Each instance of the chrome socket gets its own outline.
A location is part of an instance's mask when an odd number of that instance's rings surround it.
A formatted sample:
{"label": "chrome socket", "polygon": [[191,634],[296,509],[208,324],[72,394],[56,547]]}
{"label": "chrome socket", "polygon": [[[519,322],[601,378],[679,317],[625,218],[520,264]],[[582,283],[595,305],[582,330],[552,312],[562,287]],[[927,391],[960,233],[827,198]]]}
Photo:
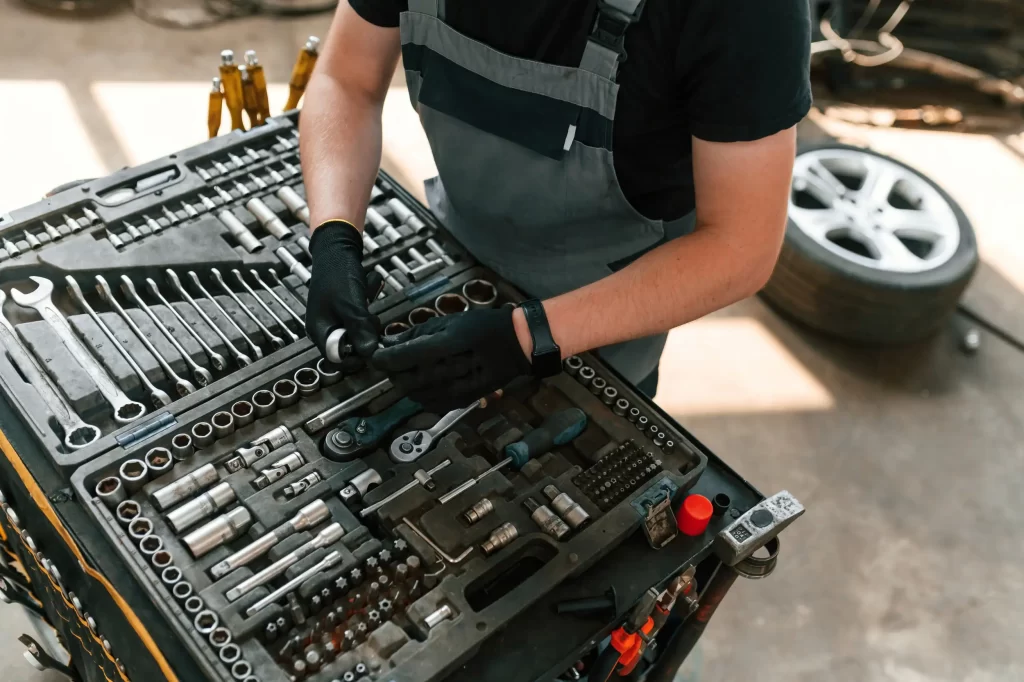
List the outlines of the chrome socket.
{"label": "chrome socket", "polygon": [[386,336],[393,336],[409,330],[411,327],[407,323],[398,321],[387,324],[384,328],[383,333]]}
{"label": "chrome socket", "polygon": [[200,634],[208,637],[219,624],[219,619],[216,613],[211,610],[202,610],[196,616],[193,622],[196,631]]}
{"label": "chrome socket", "polygon": [[141,515],[141,507],[139,503],[131,500],[125,500],[118,504],[115,513],[117,520],[123,527],[127,527],[130,523]]}
{"label": "chrome socket", "polygon": [[586,524],[590,519],[590,515],[565,492],[561,492],[553,485],[548,485],[543,488],[543,492],[549,500],[554,511],[574,530]]}
{"label": "chrome socket", "polygon": [[173,457],[171,451],[166,448],[160,447],[154,447],[147,452],[144,459],[148,467],[152,477],[156,478],[171,471],[174,463]]}
{"label": "chrome socket", "polygon": [[480,546],[485,555],[490,555],[514,541],[518,536],[518,531],[515,525],[509,522],[506,522],[494,530],[486,541]]}
{"label": "chrome socket", "polygon": [[163,511],[171,507],[196,493],[209,487],[219,480],[219,474],[213,464],[206,464],[201,467],[155,491],[152,495],[152,501],[159,511]]}
{"label": "chrome socket", "polygon": [[208,447],[214,443],[215,439],[213,428],[208,422],[198,422],[191,428],[191,436],[195,449],[202,449]]}
{"label": "chrome socket", "polygon": [[150,533],[139,540],[139,549],[142,554],[148,557],[163,549],[163,541],[160,537]]}
{"label": "chrome socket", "polygon": [[666,434],[659,431],[652,439],[654,445],[660,448],[665,444]]}
{"label": "chrome socket", "polygon": [[615,403],[613,409],[613,413],[618,416],[625,416],[630,406],[628,401],[624,398],[618,398]]}
{"label": "chrome socket", "polygon": [[431,319],[438,317],[437,311],[431,308],[422,307],[418,307],[409,312],[407,319],[409,325],[414,326],[424,323]]}
{"label": "chrome socket", "polygon": [[[425,617],[424,621],[428,629],[432,629],[445,620],[452,618],[453,614],[451,607],[447,603]],[[513,538],[515,535],[515,527],[510,524],[505,524],[505,526],[511,526],[513,533]],[[498,530],[505,527],[501,526]]]}
{"label": "chrome socket", "polygon": [[628,411],[627,416],[627,420],[631,423],[636,423],[640,416],[640,412],[638,408],[632,406]]}
{"label": "chrome socket", "polygon": [[99,481],[95,488],[95,494],[108,508],[115,509],[119,508],[120,504],[127,500],[127,492],[119,477],[114,476],[110,476]]}
{"label": "chrome socket", "polygon": [[236,427],[234,418],[230,412],[224,411],[219,411],[212,416],[211,421],[215,440],[219,440],[227,437],[233,433]]}
{"label": "chrome socket", "polygon": [[236,500],[236,494],[227,481],[220,483],[201,495],[170,512],[166,517],[166,521],[176,533],[180,533],[213,514]]}
{"label": "chrome socket", "polygon": [[438,296],[434,302],[434,309],[442,316],[464,312],[470,310],[470,302],[464,297],[455,293],[446,293]]}
{"label": "chrome socket", "polygon": [[674,441],[670,440],[666,440],[662,448],[664,453],[670,453],[674,451],[675,445]]}
{"label": "chrome socket", "polygon": [[232,639],[231,633],[225,626],[217,626],[210,634],[208,639],[211,645],[218,649],[230,643]]}
{"label": "chrome socket", "polygon": [[148,468],[144,461],[137,459],[130,459],[123,462],[119,469],[119,474],[128,495],[133,494],[142,488],[148,480],[149,476]]}
{"label": "chrome socket", "polygon": [[326,386],[333,385],[342,379],[342,372],[338,369],[333,369],[330,363],[326,359],[322,358],[316,362],[316,370],[319,374],[322,386]]}
{"label": "chrome socket", "polygon": [[173,562],[173,557],[167,550],[163,549],[154,553],[151,557],[150,561],[154,568],[159,572],[171,566]]}
{"label": "chrome socket", "polygon": [[611,386],[606,386],[600,396],[602,401],[605,405],[612,406],[618,398],[618,390]]}
{"label": "chrome socket", "polygon": [[173,596],[180,601],[184,601],[191,597],[194,591],[193,586],[188,581],[180,580],[174,584],[171,591]]}
{"label": "chrome socket", "polygon": [[231,674],[234,679],[240,682],[244,682],[251,674],[253,670],[251,664],[244,660],[239,660],[231,665]]}
{"label": "chrome socket", "polygon": [[235,422],[236,428],[242,428],[254,422],[255,418],[255,411],[252,403],[243,400],[235,402],[231,407],[230,410]]}
{"label": "chrome socket", "polygon": [[606,382],[602,377],[596,376],[591,381],[589,387],[590,392],[596,396],[600,396],[608,384]]}
{"label": "chrome socket", "polygon": [[191,436],[184,433],[179,433],[174,436],[171,441],[171,449],[173,460],[180,462],[188,460],[194,453],[194,448]]}
{"label": "chrome socket", "polygon": [[277,398],[273,392],[266,390],[259,390],[254,393],[252,397],[252,403],[255,409],[255,415],[257,419],[266,417],[274,413],[277,408]]}
{"label": "chrome socket", "polygon": [[588,366],[581,367],[576,375],[577,380],[584,386],[589,386],[595,377],[595,371]]}
{"label": "chrome socket", "polygon": [[252,214],[269,234],[282,241],[293,238],[295,235],[292,231],[288,229],[281,219],[259,198],[251,198],[245,205],[246,209]]}
{"label": "chrome socket", "polygon": [[286,408],[298,402],[299,398],[298,388],[294,382],[288,379],[283,379],[274,383],[272,390],[276,398],[279,408]]}
{"label": "chrome socket", "polygon": [[637,429],[643,433],[645,433],[649,421],[646,416],[640,415],[637,419],[635,425]]}
{"label": "chrome socket", "polygon": [[263,249],[263,245],[243,223],[237,219],[233,213],[229,210],[225,209],[218,212],[217,217],[228,230],[239,244],[249,253],[257,252]]}
{"label": "chrome socket", "polygon": [[220,649],[218,655],[221,661],[226,664],[230,665],[237,661],[241,655],[241,649],[233,642],[227,644]]}
{"label": "chrome socket", "polygon": [[182,574],[179,568],[172,566],[170,566],[161,571],[160,576],[161,580],[167,587],[172,587],[182,580]]}
{"label": "chrome socket", "polygon": [[577,376],[578,372],[584,365],[582,359],[578,356],[574,355],[566,359],[563,364],[564,369],[569,376]]}
{"label": "chrome socket", "polygon": [[293,382],[297,387],[300,396],[304,398],[314,395],[320,388],[321,382],[319,373],[314,368],[305,367],[297,370],[293,376]]}
{"label": "chrome socket", "polygon": [[481,279],[474,279],[465,283],[462,288],[462,295],[469,303],[474,308],[484,308],[493,307],[497,300],[498,290],[491,282]]}
{"label": "chrome socket", "polygon": [[568,525],[549,508],[545,505],[539,504],[531,498],[527,498],[524,502],[524,506],[530,513],[531,517],[538,526],[547,534],[559,541],[566,537],[571,531]]}
{"label": "chrome socket", "polygon": [[463,513],[463,517],[467,523],[471,525],[478,522],[494,510],[494,506],[491,500],[485,497],[474,504],[467,510]]}
{"label": "chrome socket", "polygon": [[198,559],[217,547],[239,536],[252,523],[252,517],[248,510],[243,507],[238,507],[206,524],[184,536],[182,540],[194,558]]}
{"label": "chrome socket", "polygon": [[205,605],[201,597],[194,594],[186,599],[183,608],[189,615],[195,616],[204,609]]}
{"label": "chrome socket", "polygon": [[147,536],[151,534],[153,529],[153,524],[147,517],[139,516],[128,525],[128,535],[137,543]]}

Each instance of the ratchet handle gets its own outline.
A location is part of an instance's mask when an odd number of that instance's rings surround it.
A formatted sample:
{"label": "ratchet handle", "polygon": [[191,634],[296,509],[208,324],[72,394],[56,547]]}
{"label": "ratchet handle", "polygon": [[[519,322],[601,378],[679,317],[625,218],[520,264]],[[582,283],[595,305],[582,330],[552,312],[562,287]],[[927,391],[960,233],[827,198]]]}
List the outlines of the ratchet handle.
{"label": "ratchet handle", "polygon": [[401,399],[389,408],[378,414],[364,419],[354,420],[357,424],[363,421],[365,432],[361,433],[355,430],[357,441],[360,445],[366,447],[371,447],[377,444],[389,433],[409,418],[421,412],[423,408],[420,404],[407,397]]}

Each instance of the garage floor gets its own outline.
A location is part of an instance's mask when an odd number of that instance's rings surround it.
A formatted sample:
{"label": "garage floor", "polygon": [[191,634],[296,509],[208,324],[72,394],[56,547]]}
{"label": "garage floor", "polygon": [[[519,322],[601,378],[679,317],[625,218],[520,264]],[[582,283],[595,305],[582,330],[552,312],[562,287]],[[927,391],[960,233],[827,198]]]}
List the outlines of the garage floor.
{"label": "garage floor", "polygon": [[[807,516],[785,533],[779,570],[766,581],[738,583],[701,644],[702,680],[834,680],[838,682],[989,682],[1024,679],[1024,569],[1020,560],[1024,536],[1019,489],[1024,473],[1024,353],[986,330],[979,354],[967,357],[957,349],[967,319],[957,319],[941,337],[919,347],[885,351],[852,349],[791,326],[754,298],[672,333],[658,398],[692,432],[766,493],[787,487],[808,506]],[[52,185],[154,158],[203,139],[208,78],[214,75],[220,48],[256,48],[276,83],[271,100],[280,104],[292,58],[306,34],[325,34],[326,16],[284,21],[244,20],[201,31],[176,32],[154,28],[127,14],[77,21],[39,17],[12,0],[0,2],[0,212],[30,202]],[[1024,163],[1013,138],[871,129],[845,125],[817,116],[815,122],[830,133],[890,153],[927,172],[960,201],[978,231],[984,263],[965,301],[972,312],[1024,340]],[[398,76],[385,111],[385,166],[413,188],[432,172],[432,162]],[[13,606],[0,611],[0,680],[48,681],[57,677],[37,674],[22,661],[15,637],[23,626]],[[809,126],[802,138],[820,134]]]}

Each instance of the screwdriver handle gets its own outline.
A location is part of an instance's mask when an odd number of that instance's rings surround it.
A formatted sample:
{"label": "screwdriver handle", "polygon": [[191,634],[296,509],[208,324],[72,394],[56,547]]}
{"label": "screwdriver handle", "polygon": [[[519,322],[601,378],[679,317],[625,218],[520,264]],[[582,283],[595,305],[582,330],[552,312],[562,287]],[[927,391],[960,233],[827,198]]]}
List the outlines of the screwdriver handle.
{"label": "screwdriver handle", "polygon": [[511,458],[514,468],[519,469],[530,459],[550,450],[553,446],[566,444],[581,434],[587,426],[587,418],[585,413],[578,408],[569,408],[552,414],[547,417],[540,426],[529,432],[519,441],[506,446],[504,452],[507,458]]}

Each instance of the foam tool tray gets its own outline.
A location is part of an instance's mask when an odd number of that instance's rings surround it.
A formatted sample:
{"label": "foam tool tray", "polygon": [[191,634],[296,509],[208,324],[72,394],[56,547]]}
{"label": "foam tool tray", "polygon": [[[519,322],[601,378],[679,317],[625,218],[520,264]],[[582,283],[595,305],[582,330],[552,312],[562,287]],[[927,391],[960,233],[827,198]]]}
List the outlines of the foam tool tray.
{"label": "foam tool tray", "polygon": [[[291,113],[245,133],[236,132],[108,177],[67,184],[38,203],[0,215],[0,288],[5,325],[1,328],[0,387],[10,408],[21,417],[57,469],[66,477],[79,465],[119,445],[128,445],[174,428],[182,414],[312,348],[302,324],[310,262],[308,253],[309,219],[301,178],[296,117]],[[416,200],[382,173],[373,188],[364,239],[364,268],[378,272],[386,282],[370,309],[380,313],[406,300],[406,294],[436,287],[474,263]]]}

